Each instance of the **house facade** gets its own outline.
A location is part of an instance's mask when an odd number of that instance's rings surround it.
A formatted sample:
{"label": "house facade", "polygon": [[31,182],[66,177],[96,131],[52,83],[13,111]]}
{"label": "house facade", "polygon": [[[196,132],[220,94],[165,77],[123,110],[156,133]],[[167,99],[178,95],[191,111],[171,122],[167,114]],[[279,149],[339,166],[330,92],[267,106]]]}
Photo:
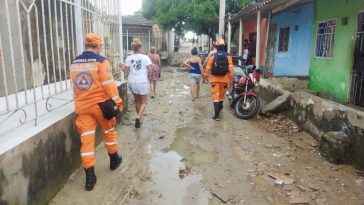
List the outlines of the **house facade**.
{"label": "house facade", "polygon": [[315,15],[311,55],[310,72],[309,88],[319,92],[321,96],[326,96],[342,102],[348,102],[364,106],[364,95],[362,94],[364,90],[363,75],[363,51],[364,47],[363,42],[364,4],[362,0],[353,0],[347,1],[341,0],[334,3],[330,0],[317,0],[315,4]]}
{"label": "house facade", "polygon": [[243,39],[245,40],[246,39],[250,41],[251,47],[250,51],[253,57],[256,57],[256,51],[255,53],[257,43],[257,39],[260,39],[260,60],[259,65],[263,67],[265,60],[265,39],[266,37],[267,19],[262,17],[260,27],[261,31],[260,34],[260,38],[257,38],[257,22],[256,18],[248,20],[244,21],[243,22]]}
{"label": "house facade", "polygon": [[267,62],[271,64],[266,66],[270,68],[270,72],[275,76],[309,76],[309,71],[311,55],[311,47],[313,26],[314,14],[314,2],[310,2],[302,5],[296,5],[272,15],[271,25],[269,26],[270,30],[269,41],[267,49],[273,51],[267,53],[267,58],[274,59]]}

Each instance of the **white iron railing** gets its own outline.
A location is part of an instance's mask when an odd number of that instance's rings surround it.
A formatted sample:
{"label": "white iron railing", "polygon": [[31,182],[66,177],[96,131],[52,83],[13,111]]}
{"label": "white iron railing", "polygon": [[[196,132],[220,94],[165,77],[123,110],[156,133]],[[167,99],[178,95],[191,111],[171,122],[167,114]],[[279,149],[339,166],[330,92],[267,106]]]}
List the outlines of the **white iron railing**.
{"label": "white iron railing", "polygon": [[104,41],[104,50],[102,54],[109,60],[115,72],[120,74],[120,80],[124,81],[123,74],[116,71],[118,65],[123,59],[121,30],[120,21],[121,0],[2,0],[0,11],[0,123],[1,133],[25,123],[34,120],[36,125],[39,117],[72,101],[71,85],[68,70],[73,58],[82,52],[84,35],[89,32],[95,32],[102,36]]}

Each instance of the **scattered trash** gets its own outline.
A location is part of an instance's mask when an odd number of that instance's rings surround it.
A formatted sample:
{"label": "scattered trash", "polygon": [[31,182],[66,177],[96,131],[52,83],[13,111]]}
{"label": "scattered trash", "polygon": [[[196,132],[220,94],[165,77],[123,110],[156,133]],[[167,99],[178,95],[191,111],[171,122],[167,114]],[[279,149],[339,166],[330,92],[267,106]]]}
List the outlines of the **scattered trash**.
{"label": "scattered trash", "polygon": [[274,179],[284,182],[282,183],[288,185],[290,184],[293,184],[294,180],[288,176],[280,174],[272,173],[268,173],[268,175]]}
{"label": "scattered trash", "polygon": [[303,192],[307,191],[306,190],[306,188],[300,185],[298,185],[297,188]]}
{"label": "scattered trash", "polygon": [[190,172],[192,168],[192,166],[186,162],[180,167],[179,171],[179,175],[180,179],[182,179],[187,176],[188,176],[188,175]]}
{"label": "scattered trash", "polygon": [[213,191],[211,192],[213,196],[214,196],[220,200],[221,202],[226,203],[227,203],[235,197],[233,196],[226,191],[222,190],[218,191]]}
{"label": "scattered trash", "polygon": [[300,131],[300,128],[292,121],[282,114],[278,113],[279,114],[272,114],[265,117],[260,118],[258,122],[259,122],[260,126],[262,127],[270,133],[278,134],[283,135],[290,136]]}
{"label": "scattered trash", "polygon": [[274,184],[275,186],[275,187],[279,188],[283,188],[283,181],[281,180],[275,180]]}
{"label": "scattered trash", "polygon": [[320,190],[320,186],[319,188],[318,186],[313,184],[309,184],[308,187],[309,188],[315,191],[316,191]]}

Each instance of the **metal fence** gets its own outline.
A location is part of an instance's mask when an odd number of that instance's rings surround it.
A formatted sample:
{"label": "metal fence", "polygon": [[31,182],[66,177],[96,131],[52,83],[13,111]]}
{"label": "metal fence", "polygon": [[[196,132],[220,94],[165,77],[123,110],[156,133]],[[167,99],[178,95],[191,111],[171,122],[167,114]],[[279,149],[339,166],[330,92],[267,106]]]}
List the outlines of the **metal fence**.
{"label": "metal fence", "polygon": [[131,33],[126,30],[127,31],[123,33],[123,37],[125,42],[124,49],[125,47],[124,54],[124,58],[132,53],[132,50],[130,46],[132,41],[134,38],[138,38],[142,43],[142,52],[146,54],[148,54],[149,53],[151,48],[154,47],[159,53],[167,50],[166,40],[165,36],[163,36],[159,34],[155,34],[149,31],[148,33]]}
{"label": "metal fence", "polygon": [[[0,11],[0,126],[8,128],[9,126],[14,127],[14,118],[20,120],[15,120],[19,125],[34,120],[36,126],[39,116],[58,108],[72,101],[71,84],[69,78],[68,69],[74,57],[82,51],[84,33],[95,32],[101,35],[104,41],[104,50],[102,54],[109,60],[114,69],[117,68],[123,57],[120,51],[121,45],[120,36],[120,0],[2,0]],[[120,80],[125,80],[120,72]]]}

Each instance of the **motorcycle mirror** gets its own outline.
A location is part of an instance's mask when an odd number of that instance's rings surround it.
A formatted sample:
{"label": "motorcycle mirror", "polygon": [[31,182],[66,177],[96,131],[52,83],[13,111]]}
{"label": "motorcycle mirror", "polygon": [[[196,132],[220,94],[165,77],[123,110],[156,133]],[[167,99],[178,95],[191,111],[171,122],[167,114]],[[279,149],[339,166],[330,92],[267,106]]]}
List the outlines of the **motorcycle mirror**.
{"label": "motorcycle mirror", "polygon": [[257,68],[259,69],[255,69],[256,72],[260,74],[262,73],[261,69]]}

